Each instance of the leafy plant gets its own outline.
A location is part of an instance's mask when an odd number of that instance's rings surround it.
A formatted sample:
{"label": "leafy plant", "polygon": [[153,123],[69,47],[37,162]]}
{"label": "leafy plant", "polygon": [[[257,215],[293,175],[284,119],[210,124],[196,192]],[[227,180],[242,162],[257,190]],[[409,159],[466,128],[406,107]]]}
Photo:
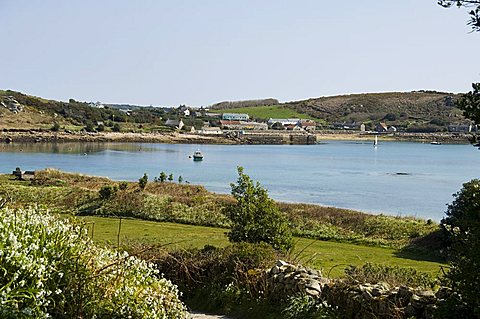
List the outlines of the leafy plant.
{"label": "leafy plant", "polygon": [[138,182],[139,188],[142,190],[144,190],[148,182],[148,176],[145,172],[143,176],[143,177],[140,178]]}
{"label": "leafy plant", "polygon": [[116,185],[104,185],[99,191],[99,195],[102,200],[106,200],[111,198],[116,193],[118,189]]}
{"label": "leafy plant", "polygon": [[292,235],[286,219],[280,211],[273,200],[269,198],[267,190],[258,183],[254,184],[250,177],[244,173],[242,167],[237,168],[239,176],[236,184],[231,184],[232,191],[231,192],[237,202],[228,206],[227,211],[227,216],[232,220],[232,227],[228,235],[229,240],[233,242],[242,242],[257,243],[264,242],[269,244],[276,249],[283,251],[287,251],[293,247]]}
{"label": "leafy plant", "polygon": [[178,318],[185,318],[185,308],[178,298],[178,289],[168,281],[159,277],[158,271],[145,262],[121,252],[116,252],[94,246],[82,227],[43,211],[31,210],[13,210],[4,207],[0,212],[0,268],[2,272],[0,279],[0,318]]}
{"label": "leafy plant", "polygon": [[450,242],[449,253],[451,270],[446,274],[454,291],[460,295],[460,299],[467,304],[472,316],[476,317],[480,316],[480,296],[478,293],[478,284],[480,281],[480,253],[479,249],[480,245],[480,179],[475,179],[464,184],[462,189],[458,193],[454,195],[455,199],[448,207],[445,218],[442,221],[442,225],[447,233]]}

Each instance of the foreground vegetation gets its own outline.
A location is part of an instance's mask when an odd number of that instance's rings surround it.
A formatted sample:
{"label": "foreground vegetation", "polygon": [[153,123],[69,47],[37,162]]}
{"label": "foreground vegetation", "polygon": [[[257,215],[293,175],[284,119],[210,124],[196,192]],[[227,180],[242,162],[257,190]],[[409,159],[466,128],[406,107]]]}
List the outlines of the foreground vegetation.
{"label": "foreground vegetation", "polygon": [[174,318],[181,318],[186,316],[185,308],[178,298],[178,291],[170,282],[160,277],[157,269],[139,259],[120,252],[96,247],[80,226],[40,210],[15,210],[4,208],[0,211],[0,269],[2,273],[0,280],[0,317],[5,318]]}

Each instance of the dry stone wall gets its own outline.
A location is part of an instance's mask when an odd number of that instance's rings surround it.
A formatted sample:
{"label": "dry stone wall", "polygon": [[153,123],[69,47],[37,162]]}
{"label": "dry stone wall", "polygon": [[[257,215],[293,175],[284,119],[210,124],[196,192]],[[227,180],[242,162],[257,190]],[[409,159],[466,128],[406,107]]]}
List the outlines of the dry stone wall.
{"label": "dry stone wall", "polygon": [[350,285],[341,280],[330,280],[323,277],[319,271],[295,265],[279,260],[276,265],[267,271],[267,279],[270,295],[280,298],[286,298],[297,295],[307,295],[327,302],[340,310],[344,318],[364,319],[383,318],[433,318],[433,314],[438,304],[442,302],[448,293],[447,288],[442,288],[435,293],[431,290],[415,289],[408,287],[392,287],[386,283]]}

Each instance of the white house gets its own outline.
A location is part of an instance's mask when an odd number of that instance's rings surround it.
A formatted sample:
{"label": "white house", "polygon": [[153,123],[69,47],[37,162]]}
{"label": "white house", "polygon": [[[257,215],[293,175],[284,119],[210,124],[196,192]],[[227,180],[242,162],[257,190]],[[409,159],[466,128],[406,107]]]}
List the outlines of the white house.
{"label": "white house", "polygon": [[172,119],[168,119],[165,123],[165,125],[176,129],[181,130],[183,128],[184,124],[182,120],[183,119],[178,120]]}
{"label": "white house", "polygon": [[271,126],[275,124],[275,123],[279,123],[283,125],[283,126],[292,125],[296,125],[299,123],[300,119],[276,119],[270,118],[267,122],[268,126]]}

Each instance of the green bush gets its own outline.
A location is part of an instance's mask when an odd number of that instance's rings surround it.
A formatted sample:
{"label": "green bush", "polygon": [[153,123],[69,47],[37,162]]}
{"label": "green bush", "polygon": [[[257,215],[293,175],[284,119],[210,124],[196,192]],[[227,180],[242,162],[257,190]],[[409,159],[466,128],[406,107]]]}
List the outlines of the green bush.
{"label": "green bush", "polygon": [[298,296],[289,297],[287,305],[284,308],[282,312],[284,319],[331,319],[340,318],[340,317],[336,310],[325,302],[307,295],[298,295]]}
{"label": "green bush", "polygon": [[140,189],[143,190],[144,190],[148,182],[148,177],[146,173],[144,173],[143,177],[139,179],[138,184]]}
{"label": "green bush", "polygon": [[102,200],[106,200],[112,198],[110,197],[114,196],[118,189],[116,185],[104,185],[99,191],[99,195]]}
{"label": "green bush", "polygon": [[478,284],[480,281],[480,209],[480,179],[475,179],[464,184],[462,189],[458,193],[454,195],[455,199],[448,207],[445,218],[442,221],[442,225],[446,233],[450,243],[449,254],[451,268],[447,275],[450,284],[454,291],[459,294],[459,300],[467,305],[471,312],[471,316],[476,317],[480,317],[480,295],[478,292]]}
{"label": "green bush", "polygon": [[98,248],[94,245],[81,227],[47,213],[34,210],[13,210],[4,207],[0,212],[0,285],[0,318],[7,318],[180,318],[185,317],[185,308],[178,298],[178,291],[168,280],[158,278],[158,271],[145,262],[127,254]]}
{"label": "green bush", "polygon": [[238,171],[239,177],[236,184],[231,184],[232,191],[231,192],[237,202],[228,206],[226,211],[228,216],[232,222],[232,227],[228,235],[229,240],[233,242],[242,242],[257,243],[264,242],[269,244],[276,249],[283,251],[287,251],[292,248],[293,244],[290,228],[284,216],[279,210],[274,201],[268,197],[267,190],[258,183],[254,184],[250,177],[244,173],[242,167],[238,167]]}

